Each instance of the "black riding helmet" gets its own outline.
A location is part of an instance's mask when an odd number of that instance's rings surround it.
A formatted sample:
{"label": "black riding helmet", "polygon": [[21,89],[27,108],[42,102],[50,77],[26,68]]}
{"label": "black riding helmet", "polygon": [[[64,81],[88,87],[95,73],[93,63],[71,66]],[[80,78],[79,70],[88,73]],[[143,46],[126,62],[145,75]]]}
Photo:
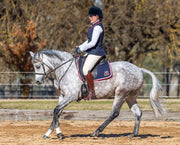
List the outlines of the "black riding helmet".
{"label": "black riding helmet", "polygon": [[101,9],[98,7],[94,6],[90,8],[88,14],[89,15],[98,15],[101,20],[103,17],[103,13]]}

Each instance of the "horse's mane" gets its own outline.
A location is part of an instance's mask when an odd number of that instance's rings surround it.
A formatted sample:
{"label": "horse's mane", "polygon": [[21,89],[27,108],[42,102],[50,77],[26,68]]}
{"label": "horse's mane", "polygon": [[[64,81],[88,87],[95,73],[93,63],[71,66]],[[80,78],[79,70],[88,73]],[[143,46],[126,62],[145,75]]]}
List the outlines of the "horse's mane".
{"label": "horse's mane", "polygon": [[64,60],[73,55],[70,54],[70,53],[58,50],[54,50],[48,49],[50,50],[45,50],[38,52],[39,56],[40,54],[44,54],[51,58],[54,57],[59,59],[63,61]]}

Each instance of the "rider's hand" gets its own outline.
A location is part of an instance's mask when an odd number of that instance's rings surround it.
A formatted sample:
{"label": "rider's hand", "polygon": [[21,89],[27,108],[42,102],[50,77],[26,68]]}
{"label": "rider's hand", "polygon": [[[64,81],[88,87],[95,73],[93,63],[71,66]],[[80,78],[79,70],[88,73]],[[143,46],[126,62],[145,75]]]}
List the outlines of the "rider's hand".
{"label": "rider's hand", "polygon": [[75,47],[74,54],[77,55],[82,53],[82,52],[78,46],[76,49]]}

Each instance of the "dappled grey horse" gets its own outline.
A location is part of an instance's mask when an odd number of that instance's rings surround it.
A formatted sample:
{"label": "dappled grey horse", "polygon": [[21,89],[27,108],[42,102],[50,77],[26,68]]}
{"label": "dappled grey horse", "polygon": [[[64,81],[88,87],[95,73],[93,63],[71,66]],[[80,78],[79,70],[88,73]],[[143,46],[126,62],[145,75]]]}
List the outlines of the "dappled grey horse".
{"label": "dappled grey horse", "polygon": [[[108,98],[114,95],[114,100],[111,113],[107,120],[93,133],[93,136],[98,136],[99,133],[103,131],[106,126],[119,115],[121,107],[124,102],[127,102],[128,105],[135,117],[135,124],[133,133],[129,136],[137,136],[138,134],[139,128],[142,112],[139,107],[136,100],[137,97],[143,82],[143,72],[149,74],[152,78],[152,89],[150,93],[150,103],[155,115],[157,117],[164,113],[165,109],[160,105],[159,98],[159,93],[161,89],[161,85],[155,75],[150,71],[146,69],[138,67],[130,63],[123,61],[119,61],[117,62],[112,62],[111,65],[113,73],[112,78],[105,80],[100,81],[96,81],[94,85],[95,89],[96,97],[98,99]],[[55,127],[56,129],[57,138],[61,136],[61,132],[60,128],[59,119],[60,115],[65,107],[71,102],[79,99],[81,95],[81,86],[83,83],[78,76],[78,72],[76,67],[75,58],[69,53],[61,51],[55,50],[44,50],[46,51],[35,52],[37,53],[30,52],[32,59],[32,63],[34,67],[35,73],[35,80],[38,84],[42,83],[44,77],[49,74],[53,72],[55,75],[54,81],[54,85],[60,92],[59,100],[58,104],[55,108],[53,114],[53,120],[49,129],[43,137],[48,138],[54,129]]]}

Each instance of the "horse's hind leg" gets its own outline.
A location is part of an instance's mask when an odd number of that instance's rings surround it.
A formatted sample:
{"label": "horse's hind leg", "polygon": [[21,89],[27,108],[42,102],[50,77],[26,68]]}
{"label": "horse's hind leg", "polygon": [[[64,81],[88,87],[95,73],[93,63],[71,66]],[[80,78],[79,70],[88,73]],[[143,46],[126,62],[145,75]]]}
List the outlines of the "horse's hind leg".
{"label": "horse's hind leg", "polygon": [[133,133],[128,136],[130,137],[134,137],[138,135],[140,123],[142,114],[142,112],[139,107],[136,100],[136,96],[132,97],[131,97],[127,99],[126,100],[126,101],[128,105],[135,117],[135,124]]}
{"label": "horse's hind leg", "polygon": [[98,136],[99,132],[102,132],[106,126],[118,116],[119,116],[120,109],[122,105],[124,102],[122,99],[123,98],[115,98],[114,101],[111,114],[110,115],[106,121],[93,133],[93,136]]}

